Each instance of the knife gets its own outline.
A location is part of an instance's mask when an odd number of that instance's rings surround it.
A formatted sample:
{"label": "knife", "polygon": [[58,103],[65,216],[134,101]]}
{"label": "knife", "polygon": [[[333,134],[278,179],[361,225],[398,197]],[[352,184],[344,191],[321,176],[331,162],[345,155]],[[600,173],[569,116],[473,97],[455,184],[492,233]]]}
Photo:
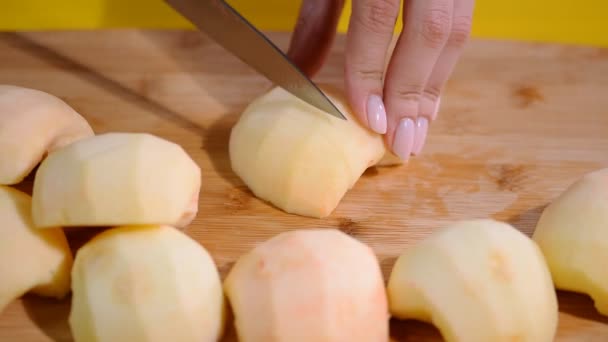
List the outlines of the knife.
{"label": "knife", "polygon": [[283,52],[233,8],[223,0],[164,0],[173,8],[228,51],[260,73],[274,83],[302,100],[327,113],[346,121],[346,118],[321,90],[296,66],[288,58]]}

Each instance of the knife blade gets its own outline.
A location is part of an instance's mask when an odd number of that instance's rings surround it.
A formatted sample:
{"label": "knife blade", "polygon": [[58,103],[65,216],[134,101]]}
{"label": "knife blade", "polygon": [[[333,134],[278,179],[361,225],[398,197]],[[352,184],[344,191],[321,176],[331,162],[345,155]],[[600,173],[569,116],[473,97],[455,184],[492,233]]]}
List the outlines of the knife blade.
{"label": "knife blade", "polygon": [[224,0],[165,0],[168,4],[198,28],[242,61],[274,83],[302,100],[327,113],[346,121],[346,118],[321,90],[274,44]]}

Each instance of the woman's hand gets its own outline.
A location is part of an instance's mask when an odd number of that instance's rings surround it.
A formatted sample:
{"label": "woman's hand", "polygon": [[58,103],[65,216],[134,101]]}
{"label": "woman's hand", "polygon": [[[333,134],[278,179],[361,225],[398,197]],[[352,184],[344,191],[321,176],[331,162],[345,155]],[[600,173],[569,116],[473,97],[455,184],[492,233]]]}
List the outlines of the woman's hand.
{"label": "woman's hand", "polygon": [[[362,123],[377,133],[384,134],[388,146],[403,160],[407,160],[411,154],[419,154],[424,146],[429,125],[437,116],[441,92],[459,58],[470,33],[474,0],[405,0],[403,8],[403,30],[398,39],[392,55],[389,55],[395,25],[400,9],[400,0],[352,0],[352,11],[347,35],[345,69],[346,92],[351,106]],[[335,36],[337,24],[344,5],[344,0],[303,0],[298,21],[295,28],[288,54],[292,60],[311,77],[321,68]]]}

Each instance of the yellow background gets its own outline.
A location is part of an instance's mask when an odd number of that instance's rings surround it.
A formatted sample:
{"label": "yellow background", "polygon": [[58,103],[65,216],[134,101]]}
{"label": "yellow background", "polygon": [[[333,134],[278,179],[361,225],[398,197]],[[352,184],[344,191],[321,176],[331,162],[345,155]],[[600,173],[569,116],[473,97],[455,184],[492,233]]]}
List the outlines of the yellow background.
{"label": "yellow background", "polygon": [[[472,33],[474,37],[513,39],[608,46],[608,0],[477,0]],[[148,28],[184,28],[191,27],[186,21],[160,0],[0,0],[0,30],[94,29],[101,28],[131,27]],[[258,27],[264,30],[292,30],[301,0],[228,0],[231,4]],[[347,27],[351,1],[347,1],[345,12],[340,21],[340,31],[344,32]]]}

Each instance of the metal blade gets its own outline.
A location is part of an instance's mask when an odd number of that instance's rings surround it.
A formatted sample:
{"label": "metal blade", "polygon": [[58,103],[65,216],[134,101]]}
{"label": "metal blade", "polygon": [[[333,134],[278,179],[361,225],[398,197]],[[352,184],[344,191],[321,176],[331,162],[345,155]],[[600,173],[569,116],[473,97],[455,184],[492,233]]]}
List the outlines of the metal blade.
{"label": "metal blade", "polygon": [[274,83],[306,102],[333,116],[346,120],[346,118],[328,98],[299,68],[295,66],[283,52],[227,3],[221,0],[164,0],[197,27],[230,52]]}

